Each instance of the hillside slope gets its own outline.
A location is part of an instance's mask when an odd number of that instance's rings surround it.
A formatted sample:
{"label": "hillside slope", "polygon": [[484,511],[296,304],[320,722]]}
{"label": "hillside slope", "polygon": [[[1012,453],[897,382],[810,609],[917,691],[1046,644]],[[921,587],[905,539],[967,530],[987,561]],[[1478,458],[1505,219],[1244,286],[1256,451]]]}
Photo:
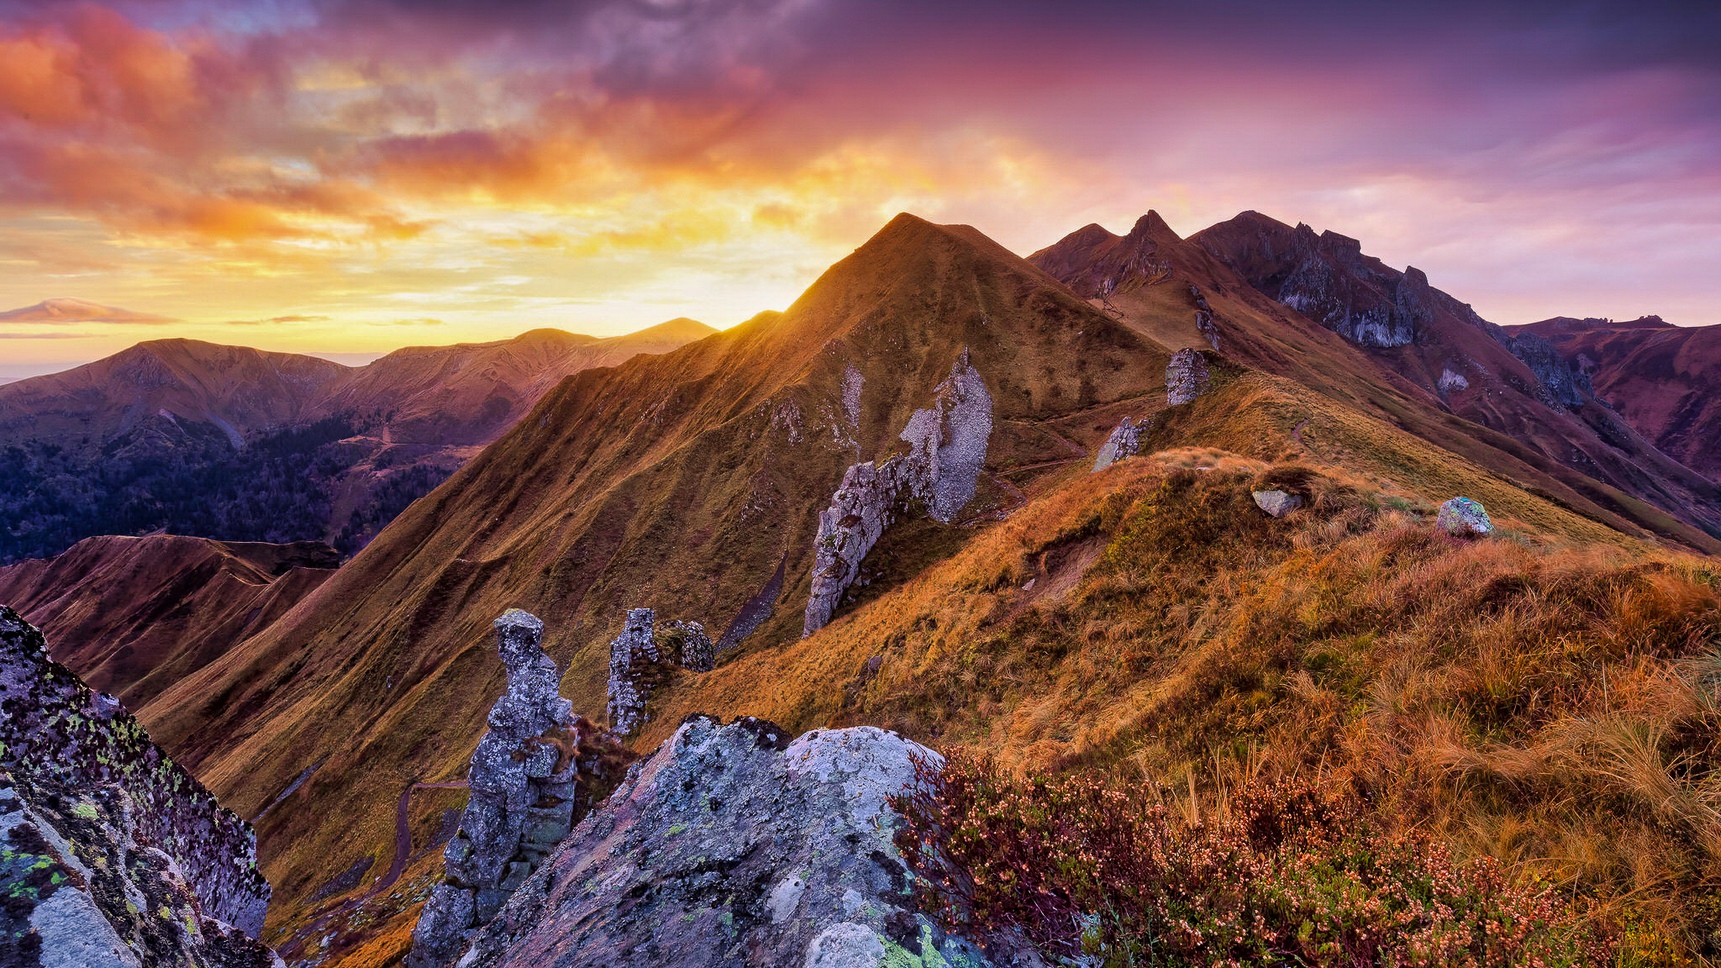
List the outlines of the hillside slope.
{"label": "hillside slope", "polygon": [[1531,334],[1546,340],[1558,353],[1593,384],[1595,394],[1620,414],[1636,431],[1655,443],[1660,449],[1713,480],[1721,480],[1721,326],[1693,327],[1675,326],[1653,316],[1627,321],[1560,317],[1506,329],[1513,334]]}
{"label": "hillside slope", "polygon": [[0,568],[0,603],[12,607],[53,641],[56,659],[74,668],[95,689],[113,694],[130,708],[139,709],[170,684],[188,676],[254,632],[267,627],[333,574],[340,557],[333,548],[312,541],[288,545],[221,541],[170,535],[140,537],[104,536],[88,538],[53,559],[31,559]]}
{"label": "hillside slope", "polygon": [[[1126,237],[1090,225],[1029,258],[1124,320],[1169,320],[1160,334],[1183,345],[1204,346],[1210,335],[1222,353],[1249,366],[1287,377],[1387,419],[1421,437],[1503,471],[1510,465],[1536,467],[1536,475],[1558,480],[1560,498],[1621,528],[1665,536],[1702,549],[1721,548],[1721,489],[1660,452],[1592,397],[1572,369],[1533,338],[1514,338],[1436,288],[1415,268],[1400,273],[1361,253],[1357,240],[1284,224],[1251,211],[1182,240],[1153,212],[1143,217]],[[1684,524],[1669,528],[1669,516]]]}
{"label": "hillside slope", "polygon": [[[799,637],[810,586],[819,516],[851,464],[909,450],[901,434],[963,360],[980,375],[990,399],[991,431],[974,496],[950,526],[919,518],[903,523],[918,561],[952,548],[1047,470],[1083,462],[1123,411],[1112,405],[1159,392],[1167,357],[972,229],[935,226],[904,215],[823,276],[785,314],[769,315],[672,353],[580,374],[548,395],[513,431],[400,518],[289,617],[150,703],[144,717],[206,778],[248,811],[267,803],[310,766],[324,765],[261,824],[266,866],[276,873],[285,920],[315,892],[319,868],[387,849],[391,801],[405,783],[456,773],[482,727],[483,708],[499,685],[481,644],[489,621],[507,607],[524,607],[546,620],[548,652],[569,666],[563,689],[585,713],[603,710],[609,641],[628,606],[656,605],[661,616],[697,619],[724,630],[755,598],[771,610],[741,647]],[[881,550],[871,588],[885,587],[919,567]],[[1058,421],[1085,413],[1073,429]]]}

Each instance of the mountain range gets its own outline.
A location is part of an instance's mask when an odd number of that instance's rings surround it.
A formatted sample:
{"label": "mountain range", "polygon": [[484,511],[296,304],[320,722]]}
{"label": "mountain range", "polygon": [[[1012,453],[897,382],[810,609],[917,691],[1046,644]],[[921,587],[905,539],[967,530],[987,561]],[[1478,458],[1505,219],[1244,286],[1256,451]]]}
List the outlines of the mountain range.
{"label": "mountain range", "polygon": [[589,367],[613,365],[640,353],[661,353],[714,332],[696,321],[679,319],[633,334],[605,339],[539,329],[506,341],[400,349],[361,368],[312,357],[178,339],[151,340],[97,362],[0,386],[0,444],[10,461],[0,500],[11,524],[0,537],[0,562],[53,554],[90,535],[167,531],[231,540],[323,540],[351,553],[404,506],[433,487],[507,428],[561,378]]}
{"label": "mountain range", "polygon": [[[936,747],[972,745],[1021,770],[1109,769],[1188,793],[1189,809],[1259,771],[1327,771],[1446,837],[1455,852],[1529,864],[1665,924],[1700,951],[1708,916],[1675,907],[1713,868],[1702,811],[1661,817],[1618,778],[1643,765],[1692,804],[1715,756],[1701,701],[1652,703],[1645,691],[1694,696],[1704,673],[1687,661],[1717,640],[1721,500],[1704,330],[1560,320],[1504,329],[1438,288],[1362,254],[1358,241],[1248,212],[1183,239],[1151,212],[1123,236],[1090,225],[1023,259],[969,227],[898,216],[788,306],[716,334],[683,320],[630,345],[538,332],[499,344],[401,351],[363,368],[180,341],[151,342],[88,368],[0,387],[0,432],[107,466],[200,447],[242,453],[309,432],[333,496],[317,537],[334,538],[402,468],[447,468],[332,571],[333,551],[178,537],[88,538],[54,559],[0,567],[0,598],[45,629],[59,659],[125,701],[157,742],[259,832],[259,864],[275,888],[265,938],[290,960],[333,965],[394,963],[436,883],[468,759],[506,682],[488,638],[498,615],[532,612],[573,710],[595,721],[612,716],[632,608],[705,626],[719,651],[714,668],[661,668],[635,683],[644,724],[623,739],[646,755],[695,713],[766,718],[788,732],[880,725]],[[1486,506],[1494,536],[1464,541],[1436,524],[1436,509],[1460,494]],[[1631,760],[1637,733],[1672,738]],[[1257,494],[1296,499],[1283,521]]]}

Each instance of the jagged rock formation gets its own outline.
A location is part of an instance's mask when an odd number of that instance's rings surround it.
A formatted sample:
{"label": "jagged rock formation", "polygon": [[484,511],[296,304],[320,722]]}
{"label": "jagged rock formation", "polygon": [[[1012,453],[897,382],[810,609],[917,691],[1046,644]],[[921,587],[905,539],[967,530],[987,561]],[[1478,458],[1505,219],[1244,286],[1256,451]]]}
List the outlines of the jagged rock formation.
{"label": "jagged rock formation", "polygon": [[855,966],[986,965],[980,951],[916,913],[909,873],[891,839],[896,819],[886,800],[915,780],[914,757],[937,761],[936,754],[889,732],[868,727],[815,731],[794,740],[769,722],[745,718],[728,725],[696,715],[636,769],[603,806],[593,811],[473,941],[461,965],[549,968],[612,965],[627,951],[627,963],[673,968],[761,965]]}
{"label": "jagged rock formation", "polygon": [[1298,495],[1276,489],[1252,491],[1252,497],[1257,506],[1274,518],[1281,518],[1302,506],[1304,500]]}
{"label": "jagged rock formation", "polygon": [[73,672],[49,658],[42,635],[10,609],[0,605],[0,844],[0,962],[9,965],[128,965],[261,966],[280,963],[255,937],[262,927],[271,890],[257,870],[254,832],[238,816],[220,806],[204,787],[167,757],[116,699],[92,692]]}
{"label": "jagged rock formation", "polygon": [[1448,367],[1443,369],[1437,383],[1437,387],[1443,398],[1452,392],[1468,389],[1470,385],[1469,380],[1462,374]]}
{"label": "jagged rock formation", "polygon": [[660,660],[654,634],[655,612],[649,608],[637,608],[628,610],[623,632],[612,641],[607,694],[608,698],[607,715],[611,729],[622,735],[632,734],[644,721],[647,697],[637,681],[637,672],[644,663],[654,663]]}
{"label": "jagged rock formation", "polygon": [[572,703],[558,694],[559,674],[554,662],[541,648],[543,622],[516,608],[496,619],[497,646],[508,675],[507,690],[490,709],[489,728],[470,759],[470,798],[456,833],[445,849],[445,881],[436,887],[417,924],[407,964],[412,968],[448,965],[473,929],[489,919],[572,827],[580,765],[577,755],[586,725],[573,716]]}
{"label": "jagged rock formation", "polygon": [[1483,506],[1478,502],[1465,497],[1454,497],[1441,505],[1436,520],[1436,526],[1446,533],[1458,536],[1486,535],[1493,530],[1493,525]]}
{"label": "jagged rock formation", "polygon": [[663,622],[661,633],[654,633],[654,638],[661,636],[664,641],[658,649],[664,658],[692,671],[701,672],[709,671],[714,668],[716,648],[701,623],[676,620]]}
{"label": "jagged rock formation", "polygon": [[1173,354],[1167,368],[1166,381],[1168,404],[1175,405],[1188,403],[1205,393],[1210,386],[1211,378],[1205,359],[1199,351],[1192,348],[1183,348]]}
{"label": "jagged rock formation", "polygon": [[1098,453],[1092,472],[1097,473],[1119,460],[1135,455],[1139,451],[1141,431],[1147,427],[1147,421],[1137,424],[1127,415],[1113,431]]}
{"label": "jagged rock formation", "polygon": [[1528,367],[1539,382],[1543,401],[1551,406],[1575,409],[1582,407],[1595,394],[1590,377],[1559,354],[1549,340],[1537,334],[1527,332],[1509,339],[1508,347],[1514,355]]}
{"label": "jagged rock formation", "polygon": [[935,388],[934,407],[915,411],[899,438],[910,444],[910,454],[893,457],[881,463],[865,462],[849,466],[827,510],[822,513],[816,538],[812,588],[804,615],[803,634],[808,635],[829,623],[844,593],[857,578],[862,560],[897,517],[921,508],[934,519],[947,524],[973,499],[985,461],[992,425],[992,400],[965,350],[953,365],[949,377]]}
{"label": "jagged rock formation", "polygon": [[1211,307],[1198,285],[1190,284],[1190,293],[1196,307],[1195,318],[1196,329],[1207,341],[1214,351],[1220,351],[1220,334]]}

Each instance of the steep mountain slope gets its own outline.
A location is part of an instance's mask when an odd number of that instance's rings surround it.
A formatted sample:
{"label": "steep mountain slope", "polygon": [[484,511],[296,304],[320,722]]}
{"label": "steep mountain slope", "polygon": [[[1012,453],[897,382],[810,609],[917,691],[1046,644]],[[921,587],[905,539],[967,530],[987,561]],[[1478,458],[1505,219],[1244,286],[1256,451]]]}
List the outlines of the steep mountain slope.
{"label": "steep mountain slope", "polygon": [[1532,335],[1545,339],[1563,359],[1592,384],[1596,395],[1660,449],[1713,480],[1721,480],[1721,326],[1693,327],[1673,326],[1654,316],[1627,321],[1560,317],[1526,325],[1506,327],[1514,336]]}
{"label": "steep mountain slope", "polygon": [[800,636],[820,515],[851,464],[910,450],[902,431],[938,400],[937,389],[959,365],[973,367],[990,398],[991,429],[974,495],[947,526],[912,515],[872,557],[872,590],[887,586],[952,548],[1047,470],[1081,463],[1123,411],[1159,391],[1168,358],[1017,257],[966,227],[938,227],[904,215],[823,276],[794,306],[668,354],[580,374],[555,389],[514,430],[398,520],[289,616],[162,695],[143,710],[146,718],[211,783],[249,812],[271,801],[308,768],[323,764],[261,823],[266,866],[277,876],[285,921],[303,915],[332,857],[341,866],[388,849],[392,802],[405,783],[457,773],[477,735],[498,675],[482,644],[489,621],[509,606],[540,614],[551,631],[545,648],[569,668],[563,688],[583,713],[603,709],[610,639],[629,605],[660,605],[659,614],[726,627],[753,601],[768,611],[742,649]]}
{"label": "steep mountain slope", "polygon": [[[1182,240],[1154,213],[1144,216],[1126,237],[1089,225],[1030,259],[1125,320],[1176,319],[1162,335],[1186,345],[1202,345],[1211,333],[1222,353],[1249,366],[1292,378],[1392,421],[1418,435],[1497,469],[1528,465],[1559,481],[1562,501],[1578,494],[1582,510],[1699,547],[1712,549],[1721,530],[1721,490],[1655,449],[1607,408],[1594,405],[1581,378],[1534,337],[1515,339],[1448,295],[1430,286],[1415,268],[1400,273],[1361,253],[1357,241],[1248,212]],[[1666,528],[1667,515],[1683,520],[1687,527]]]}
{"label": "steep mountain slope", "polygon": [[139,709],[169,684],[190,675],[252,633],[268,626],[331,575],[340,558],[334,548],[311,541],[288,545],[221,541],[183,536],[157,535],[143,537],[103,536],[88,538],[51,560],[32,559],[0,568],[0,602],[16,610],[54,642],[56,658],[74,668],[95,689],[114,694],[130,708]]}
{"label": "steep mountain slope", "polygon": [[513,423],[561,378],[589,367],[613,365],[636,354],[665,352],[714,331],[684,318],[630,335],[601,339],[543,329],[498,342],[404,349],[354,369],[316,358],[178,339],[145,342],[97,363],[0,387],[0,443],[9,465],[0,500],[13,522],[0,535],[0,561],[53,554],[92,534],[168,531],[233,539],[326,540],[355,551],[404,506],[434,486]]}

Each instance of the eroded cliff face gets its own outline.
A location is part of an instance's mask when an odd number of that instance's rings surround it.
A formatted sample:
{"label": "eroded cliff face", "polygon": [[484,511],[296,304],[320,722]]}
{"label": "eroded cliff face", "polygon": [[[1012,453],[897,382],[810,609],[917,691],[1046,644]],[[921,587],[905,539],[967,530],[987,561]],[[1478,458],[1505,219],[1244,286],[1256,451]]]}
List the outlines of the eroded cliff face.
{"label": "eroded cliff face", "polygon": [[255,833],[161,751],[117,700],[91,691],[76,675],[49,657],[42,635],[10,609],[0,605],[0,964],[26,966],[183,965],[242,968],[280,964],[258,941],[271,891],[256,867]]}
{"label": "eroded cliff face", "polygon": [[592,812],[490,922],[474,935],[460,965],[559,968],[613,965],[627,951],[626,963],[674,968],[762,965],[853,966],[987,965],[979,950],[915,913],[910,875],[891,839],[898,820],[887,799],[915,781],[915,759],[937,764],[937,755],[892,733],[868,727],[815,731],[794,739],[770,722],[745,718],[726,725],[698,715],[687,720],[655,754],[638,764],[607,802]]}
{"label": "eroded cliff face", "polygon": [[889,526],[901,516],[921,512],[947,525],[974,498],[987,455],[992,427],[992,401],[981,375],[964,352],[953,365],[949,376],[935,390],[933,407],[914,411],[900,436],[911,450],[882,462],[863,462],[849,466],[827,509],[819,517],[811,591],[804,615],[803,634],[808,635],[830,622],[844,594],[859,574],[861,563]]}

